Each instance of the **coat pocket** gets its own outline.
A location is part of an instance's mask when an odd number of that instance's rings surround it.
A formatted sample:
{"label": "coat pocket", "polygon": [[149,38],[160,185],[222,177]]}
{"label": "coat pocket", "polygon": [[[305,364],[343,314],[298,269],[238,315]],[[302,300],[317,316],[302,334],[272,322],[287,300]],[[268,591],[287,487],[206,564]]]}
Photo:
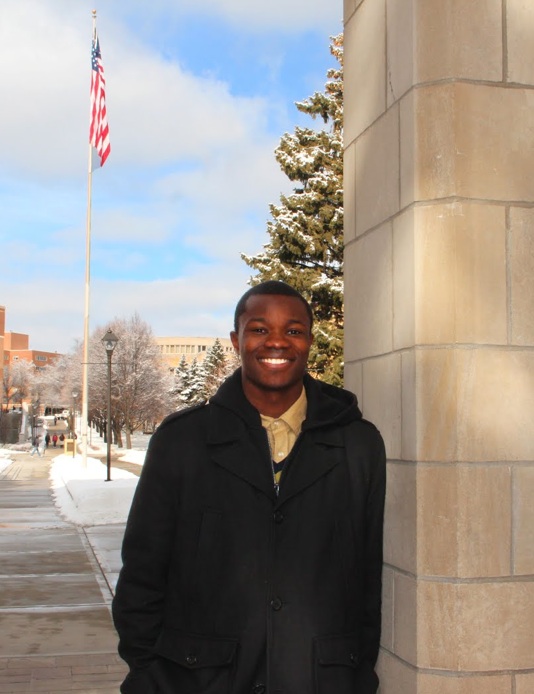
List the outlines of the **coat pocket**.
{"label": "coat pocket", "polygon": [[315,666],[315,694],[375,694],[378,687],[378,679],[370,664],[360,659],[359,636],[354,634],[318,637],[314,640]]}
{"label": "coat pocket", "polygon": [[237,655],[238,641],[234,639],[187,634],[171,628],[164,628],[153,651],[159,657],[154,674],[161,692],[182,691],[192,694],[229,694],[231,691]]}

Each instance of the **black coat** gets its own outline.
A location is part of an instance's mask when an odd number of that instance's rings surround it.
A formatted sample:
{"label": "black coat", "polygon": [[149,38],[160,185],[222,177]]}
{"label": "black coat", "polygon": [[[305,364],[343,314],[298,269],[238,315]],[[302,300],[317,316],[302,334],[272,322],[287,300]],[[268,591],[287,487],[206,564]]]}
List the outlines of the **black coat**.
{"label": "black coat", "polygon": [[120,638],[119,651],[131,669],[120,691],[130,694],[374,694],[378,681],[373,669],[378,653],[380,634],[383,504],[385,487],[385,456],[382,438],[374,426],[362,419],[353,394],[305,377],[308,409],[302,432],[285,466],[278,498],[275,493],[267,438],[258,413],[245,399],[239,371],[227,380],[208,404],[169,416],[152,438],[130,512],[123,545],[123,564],[113,605],[113,615]]}

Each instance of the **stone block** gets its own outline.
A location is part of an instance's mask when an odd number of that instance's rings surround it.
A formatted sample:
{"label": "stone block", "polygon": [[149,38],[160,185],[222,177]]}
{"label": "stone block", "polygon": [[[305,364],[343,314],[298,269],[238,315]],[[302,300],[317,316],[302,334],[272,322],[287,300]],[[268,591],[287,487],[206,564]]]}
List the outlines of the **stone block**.
{"label": "stone block", "polygon": [[386,93],[385,0],[361,3],[346,25],[345,30],[344,77],[345,88],[344,97],[344,137],[347,144],[351,143],[384,112],[386,105]]}
{"label": "stone block", "polygon": [[375,424],[381,432],[385,442],[387,453],[389,459],[399,459],[401,455],[401,358],[399,354],[393,353],[376,359],[366,360],[363,364],[363,390],[364,416]]}
{"label": "stone block", "polygon": [[[458,460],[458,446],[457,439],[458,375],[457,354],[455,349],[445,348],[441,349],[417,349],[413,355],[414,362],[403,358],[403,429],[409,427],[409,433],[403,432],[403,446],[411,440],[415,446],[415,455],[412,459],[418,461],[454,462]],[[414,419],[405,421],[405,411]],[[403,449],[403,459],[408,452]],[[411,378],[415,379],[410,383]]]}
{"label": "stone block", "polygon": [[[421,672],[418,676],[417,683],[417,689],[412,693],[423,694],[511,694],[511,679],[510,675],[486,675],[479,676],[475,675],[458,677],[454,677],[453,673],[438,674]],[[394,694],[394,689],[390,693]]]}
{"label": "stone block", "polygon": [[401,107],[401,143],[406,140],[401,146],[401,207],[417,200],[431,200],[453,196],[498,201],[534,201],[534,179],[531,175],[531,144],[534,137],[534,123],[531,116],[534,105],[534,90],[462,83],[447,83],[417,88]]}
{"label": "stone block", "polygon": [[[448,2],[430,2],[426,0],[416,0],[416,10],[414,18],[416,41],[415,84],[446,79],[480,80],[500,82],[502,78],[503,64],[502,33],[502,0],[448,0]],[[395,0],[388,0],[393,4]]]}
{"label": "stone block", "polygon": [[417,673],[414,667],[405,662],[401,661],[392,654],[382,650],[377,663],[377,670],[380,680],[380,686],[379,690],[380,694],[417,694]]}
{"label": "stone block", "polygon": [[416,223],[416,209],[409,208],[393,220],[393,345],[395,350],[411,348],[416,344],[416,325],[415,316],[416,300],[415,247]]}
{"label": "stone block", "polygon": [[417,55],[416,37],[417,33],[416,20],[414,15],[415,11],[416,0],[404,0],[400,2],[393,0],[387,0],[386,4],[387,12],[387,103],[388,107],[401,98],[415,84],[415,78]]}
{"label": "stone block", "polygon": [[534,313],[533,309],[534,295],[534,210],[530,208],[511,208],[510,215],[509,252],[511,304],[510,318],[511,326],[511,340],[513,345],[534,345]]}
{"label": "stone block", "polygon": [[534,691],[534,673],[526,673],[524,674],[517,674],[515,677],[515,694],[532,694]]}
{"label": "stone block", "polygon": [[356,238],[356,193],[355,176],[356,172],[355,157],[355,143],[344,150],[344,171],[343,175],[344,197],[344,239],[346,244]]}
{"label": "stone block", "polygon": [[418,665],[418,650],[419,646],[418,619],[419,612],[418,597],[418,582],[411,576],[395,573],[394,586],[394,652],[398,657],[414,666]]}
{"label": "stone block", "polygon": [[381,643],[383,647],[391,651],[393,650],[394,638],[394,616],[393,612],[394,606],[394,572],[392,568],[384,566],[382,577],[382,620]]}
{"label": "stone block", "polygon": [[514,519],[513,574],[534,576],[534,465],[526,467],[517,467],[513,474],[513,503]]}
{"label": "stone block", "polygon": [[534,631],[532,627],[534,623],[534,583],[508,583],[466,584],[459,587],[459,602],[458,661],[460,670],[476,671],[522,670],[534,668]]}
{"label": "stone block", "polygon": [[416,476],[417,496],[417,570],[418,576],[443,576],[454,577],[458,575],[458,554],[459,548],[458,517],[459,509],[458,470],[455,466],[443,465],[423,466],[417,466]]}
{"label": "stone block", "polygon": [[464,203],[450,203],[424,206],[408,210],[394,220],[394,299],[394,346],[400,348],[420,344],[455,344],[460,343],[505,344],[507,340],[507,294],[505,216],[504,209],[494,206]]}
{"label": "stone block", "polygon": [[457,350],[456,360],[457,396],[457,420],[458,460],[474,462],[534,460],[534,437],[531,432],[534,419],[534,353],[530,351],[511,350],[496,348],[475,350],[469,349]]}
{"label": "stone block", "polygon": [[508,59],[508,80],[515,83],[534,85],[534,43],[532,39],[532,28],[534,24],[534,4],[529,0],[507,0],[506,7],[506,16]]}
{"label": "stone block", "polygon": [[399,211],[400,200],[399,193],[399,119],[398,108],[394,106],[376,121],[357,140],[355,146],[356,181],[356,234],[360,235],[389,219]]}
{"label": "stone block", "polygon": [[345,334],[345,357],[348,362],[389,352],[392,347],[392,233],[391,224],[387,224],[351,244],[345,250],[345,261],[347,271],[345,275],[345,301],[352,307],[346,315]]}
{"label": "stone block", "polygon": [[417,569],[417,488],[416,465],[391,462],[388,465],[388,473],[384,528],[384,559],[386,564],[396,567],[403,571],[415,574]]}
{"label": "stone block", "polygon": [[504,348],[480,349],[446,347],[439,349],[417,349],[412,353],[402,353],[402,458],[422,462],[480,462],[534,460],[534,438],[531,432],[534,419],[534,354],[530,351],[508,350]]}
{"label": "stone block", "polygon": [[457,526],[458,538],[458,564],[457,575],[463,578],[502,577],[511,575],[512,498],[511,491],[511,466],[488,466],[467,464],[458,468],[458,505]]}
{"label": "stone block", "polygon": [[463,584],[427,581],[419,581],[417,591],[417,620],[418,664],[423,668],[486,673],[534,667],[534,635],[532,628],[534,617],[534,583],[473,583]]}

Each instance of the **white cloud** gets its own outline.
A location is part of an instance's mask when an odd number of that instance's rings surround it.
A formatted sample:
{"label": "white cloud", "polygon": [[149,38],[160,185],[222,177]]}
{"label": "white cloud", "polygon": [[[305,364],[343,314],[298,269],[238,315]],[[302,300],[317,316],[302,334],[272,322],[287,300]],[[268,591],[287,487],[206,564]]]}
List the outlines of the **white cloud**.
{"label": "white cloud", "polygon": [[[102,272],[92,273],[91,330],[118,316],[125,317],[137,310],[158,335],[228,335],[235,303],[244,290],[251,271],[239,258],[239,252],[256,253],[266,241],[265,222],[269,215],[269,206],[289,184],[272,155],[279,138],[269,133],[268,121],[285,110],[285,102],[234,96],[229,81],[191,74],[136,36],[134,24],[165,9],[175,19],[183,11],[220,17],[244,28],[295,30],[332,24],[332,0],[271,0],[270,4],[241,0],[151,0],[117,0],[105,9],[106,20],[99,29],[106,77],[112,152],[107,165],[93,175],[93,270],[97,265]],[[68,352],[83,333],[85,222],[91,24],[89,0],[2,0],[0,31],[0,91],[8,107],[0,108],[0,250],[10,261],[0,281],[0,303],[7,308],[6,329],[30,334],[30,344],[34,349]],[[161,250],[160,273],[150,272],[144,254],[146,242]],[[144,282],[137,278],[151,275],[170,278]],[[272,55],[272,67],[276,72],[278,56]]]}
{"label": "white cloud", "polygon": [[[0,30],[0,63],[11,68],[0,72],[0,90],[9,101],[9,107],[0,111],[0,145],[4,167],[10,166],[27,175],[81,175],[86,170],[89,99],[90,18],[62,2],[26,0],[4,0]],[[265,130],[268,105],[262,99],[232,96],[227,84],[214,79],[196,76],[181,69],[178,64],[167,62],[154,50],[142,44],[121,25],[108,22],[106,26],[107,43],[100,37],[107,83],[107,100],[112,149],[109,166],[156,166],[178,160],[204,158],[214,152],[225,151],[244,142],[254,142]]]}
{"label": "white cloud", "polygon": [[[91,281],[90,332],[116,317],[127,317],[136,312],[151,325],[155,335],[171,335],[228,336],[231,326],[234,307],[242,293],[247,289],[248,270],[244,264],[229,268],[225,262],[203,266],[190,267],[185,275],[175,279],[147,282],[102,280],[95,278]],[[83,278],[76,282],[65,280],[59,275],[47,283],[29,277],[20,282],[7,285],[0,281],[0,305],[6,305],[6,330],[30,334],[30,348],[48,351],[68,352],[83,335],[83,317],[84,293]]]}

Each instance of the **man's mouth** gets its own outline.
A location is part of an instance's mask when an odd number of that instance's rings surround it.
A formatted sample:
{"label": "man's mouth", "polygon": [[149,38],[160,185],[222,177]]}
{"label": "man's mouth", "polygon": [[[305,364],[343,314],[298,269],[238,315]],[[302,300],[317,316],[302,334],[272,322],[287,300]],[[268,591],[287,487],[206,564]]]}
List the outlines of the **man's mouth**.
{"label": "man's mouth", "polygon": [[286,358],[260,358],[259,360],[260,362],[275,365],[282,365],[288,363],[290,360]]}

